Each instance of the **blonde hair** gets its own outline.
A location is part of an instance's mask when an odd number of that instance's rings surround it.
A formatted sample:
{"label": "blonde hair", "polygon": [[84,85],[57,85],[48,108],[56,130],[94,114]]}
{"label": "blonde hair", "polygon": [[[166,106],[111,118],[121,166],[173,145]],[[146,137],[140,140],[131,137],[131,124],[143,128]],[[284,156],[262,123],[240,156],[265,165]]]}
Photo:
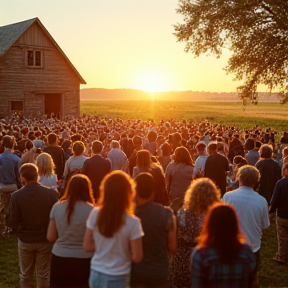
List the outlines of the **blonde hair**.
{"label": "blonde hair", "polygon": [[36,164],[38,168],[38,172],[39,176],[49,176],[54,173],[55,166],[52,158],[50,154],[46,153],[42,153],[38,155],[36,159]]}
{"label": "blonde hair", "polygon": [[260,179],[260,174],[259,170],[255,167],[250,165],[245,165],[241,167],[240,167],[236,175],[236,179],[240,181],[242,185],[253,188],[257,183]]}
{"label": "blonde hair", "polygon": [[184,209],[188,209],[199,215],[206,213],[209,207],[216,202],[220,202],[220,192],[217,188],[213,181],[208,178],[198,178],[200,179],[193,180],[186,192],[184,202]]}

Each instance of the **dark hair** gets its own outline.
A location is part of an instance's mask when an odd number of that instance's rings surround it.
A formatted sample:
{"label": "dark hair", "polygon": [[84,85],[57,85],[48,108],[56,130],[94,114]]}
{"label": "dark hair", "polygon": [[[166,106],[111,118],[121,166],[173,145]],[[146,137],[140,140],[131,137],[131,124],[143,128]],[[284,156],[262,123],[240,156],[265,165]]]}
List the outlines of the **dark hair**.
{"label": "dark hair", "polygon": [[124,219],[125,212],[131,211],[133,206],[133,200],[135,193],[135,185],[133,179],[129,175],[122,171],[116,170],[105,176],[100,185],[100,192],[99,205],[100,209],[96,223],[100,233],[104,236],[108,238],[113,237],[114,233],[118,231],[123,224],[125,220]]}
{"label": "dark hair", "polygon": [[150,198],[153,194],[155,185],[153,176],[149,173],[145,172],[142,172],[137,175],[134,180],[135,180],[136,184],[136,194],[141,198],[146,199]]}
{"label": "dark hair", "polygon": [[61,147],[64,149],[68,149],[71,145],[72,141],[71,143],[71,140],[65,139],[62,144]]}
{"label": "dark hair", "polygon": [[268,159],[272,157],[272,153],[273,151],[270,145],[266,144],[264,144],[260,147],[259,154],[261,158],[263,158]]}
{"label": "dark hair", "polygon": [[54,133],[50,133],[50,135],[49,133],[47,137],[48,143],[49,144],[55,144],[57,141],[57,135]]}
{"label": "dark hair", "polygon": [[4,148],[12,149],[15,143],[15,139],[14,136],[5,135],[2,140],[2,144]]}
{"label": "dark hair", "polygon": [[161,152],[162,150],[162,155],[165,156],[170,156],[171,154],[171,150],[172,152],[171,145],[170,147],[169,143],[165,142],[160,146]]}
{"label": "dark hair", "polygon": [[187,148],[183,146],[181,146],[176,148],[174,153],[175,155],[175,160],[174,158],[175,163],[183,163],[187,165],[193,165],[192,159],[190,154]]}
{"label": "dark hair", "polygon": [[151,142],[155,142],[157,138],[157,133],[154,131],[149,131],[147,135],[148,141]]}
{"label": "dark hair", "polygon": [[239,224],[235,208],[231,205],[222,203],[220,204],[216,203],[208,211],[203,224],[202,231],[199,238],[199,244],[203,246],[214,246],[221,259],[225,263],[233,263],[237,258],[241,250],[241,246],[245,241],[244,235],[240,233]]}
{"label": "dark hair", "polygon": [[250,138],[248,138],[244,146],[244,149],[249,151],[254,149],[255,148],[255,144],[256,144],[254,139]]}
{"label": "dark hair", "polygon": [[101,141],[97,140],[96,140],[92,142],[92,152],[96,154],[99,153],[101,153],[103,149],[103,145]]}
{"label": "dark hair", "polygon": [[32,141],[28,139],[25,144],[25,148],[28,150],[32,149],[34,146],[33,142]]}
{"label": "dark hair", "polygon": [[90,203],[94,205],[93,191],[92,190],[91,182],[88,177],[82,174],[79,174],[72,176],[69,180],[65,190],[64,194],[59,201],[63,201],[68,200],[67,205],[67,220],[69,226],[70,224],[71,216],[73,213],[76,202],[81,201]]}
{"label": "dark hair", "polygon": [[142,144],[142,138],[139,136],[135,135],[132,139],[132,142],[134,146],[141,146]]}
{"label": "dark hair", "polygon": [[74,153],[75,156],[79,156],[80,155],[84,152],[85,148],[84,143],[81,141],[77,141],[75,142],[74,143],[72,149]]}
{"label": "dark hair", "polygon": [[22,177],[28,182],[34,181],[37,180],[38,176],[38,169],[36,165],[31,163],[24,163],[20,168],[19,172],[21,176]]}

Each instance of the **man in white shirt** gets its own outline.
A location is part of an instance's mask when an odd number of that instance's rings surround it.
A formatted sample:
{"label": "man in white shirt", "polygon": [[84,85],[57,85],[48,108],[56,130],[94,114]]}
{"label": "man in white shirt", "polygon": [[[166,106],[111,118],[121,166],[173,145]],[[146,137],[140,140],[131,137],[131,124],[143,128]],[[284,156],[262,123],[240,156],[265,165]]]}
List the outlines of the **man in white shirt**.
{"label": "man in white shirt", "polygon": [[116,170],[121,170],[127,172],[128,166],[128,159],[126,155],[120,148],[120,144],[118,141],[114,140],[112,140],[111,145],[111,149],[108,153],[107,158],[110,159],[111,163],[111,171]]}
{"label": "man in white shirt", "polygon": [[[245,165],[240,168],[236,176],[236,180],[238,178],[240,187],[233,191],[225,193],[222,199],[223,202],[232,204],[235,208],[237,212],[241,227],[240,228],[242,232],[246,237],[248,242],[251,246],[252,250],[255,254],[257,266],[256,269],[259,267],[259,253],[261,246],[262,231],[269,227],[270,223],[269,218],[267,201],[260,195],[253,190],[253,188],[260,179],[260,174],[258,170],[253,166],[249,165]],[[258,275],[255,272],[255,276]],[[255,277],[256,281],[257,277]]]}

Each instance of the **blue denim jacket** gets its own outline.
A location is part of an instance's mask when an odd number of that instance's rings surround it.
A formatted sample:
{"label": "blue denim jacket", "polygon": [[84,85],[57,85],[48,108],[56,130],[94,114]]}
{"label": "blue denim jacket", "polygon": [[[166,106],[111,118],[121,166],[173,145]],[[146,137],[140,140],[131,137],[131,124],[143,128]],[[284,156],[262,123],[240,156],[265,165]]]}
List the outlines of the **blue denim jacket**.
{"label": "blue denim jacket", "polygon": [[19,188],[21,185],[20,177],[19,172],[20,162],[20,158],[14,154],[7,150],[0,155],[0,183],[7,184],[9,184],[16,183]]}

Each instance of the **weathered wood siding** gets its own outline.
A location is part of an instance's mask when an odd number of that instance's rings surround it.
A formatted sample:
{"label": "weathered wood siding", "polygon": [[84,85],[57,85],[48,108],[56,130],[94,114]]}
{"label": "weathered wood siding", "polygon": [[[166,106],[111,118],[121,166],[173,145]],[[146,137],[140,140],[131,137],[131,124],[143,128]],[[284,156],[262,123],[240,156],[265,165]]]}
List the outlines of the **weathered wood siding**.
{"label": "weathered wood siding", "polygon": [[[44,94],[51,93],[61,93],[63,98],[62,103],[62,116],[67,115],[79,116],[80,111],[79,98],[80,84],[79,79],[67,61],[57,49],[38,24],[34,23],[30,27],[17,41],[9,50],[6,54],[0,57],[0,116],[7,116],[10,108],[9,104],[11,100],[24,100],[24,109],[23,113],[27,115],[39,115],[39,113],[44,113]],[[27,50],[31,49],[42,51],[42,67],[27,67]]]}

